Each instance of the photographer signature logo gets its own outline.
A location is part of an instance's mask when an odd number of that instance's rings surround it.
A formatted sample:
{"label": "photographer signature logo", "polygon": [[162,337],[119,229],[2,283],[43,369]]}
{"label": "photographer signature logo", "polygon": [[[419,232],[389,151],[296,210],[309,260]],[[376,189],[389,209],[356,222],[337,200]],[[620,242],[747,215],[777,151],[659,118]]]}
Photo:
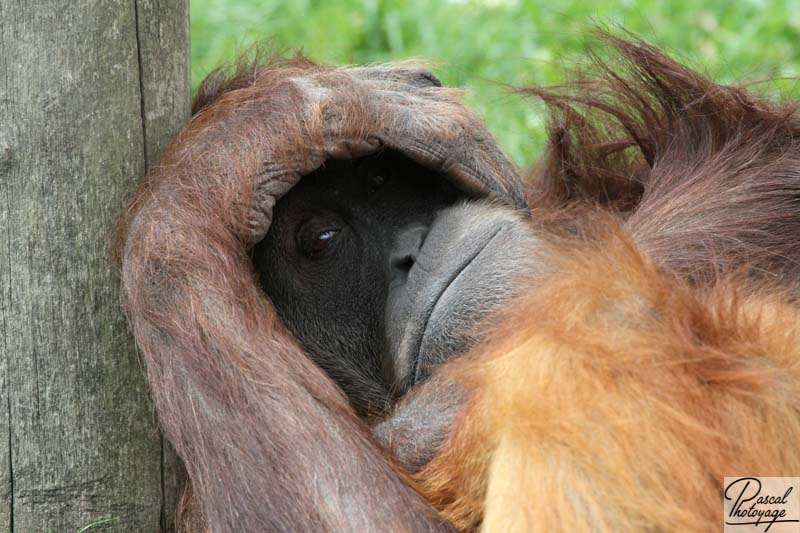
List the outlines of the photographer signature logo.
{"label": "photographer signature logo", "polygon": [[724,506],[724,533],[739,532],[800,533],[800,477],[725,477],[724,482],[723,498]]}

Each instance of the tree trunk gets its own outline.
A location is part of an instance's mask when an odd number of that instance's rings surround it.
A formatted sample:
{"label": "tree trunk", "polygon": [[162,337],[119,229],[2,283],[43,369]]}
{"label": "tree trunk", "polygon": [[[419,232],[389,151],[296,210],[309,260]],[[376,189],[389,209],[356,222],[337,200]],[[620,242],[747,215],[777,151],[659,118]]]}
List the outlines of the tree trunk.
{"label": "tree trunk", "polygon": [[118,304],[118,277],[109,261],[108,246],[112,225],[141,175],[188,117],[190,99],[188,0],[0,0],[0,532],[73,532],[96,522],[90,530],[147,531],[174,530],[174,504],[179,472],[174,454],[162,441],[147,390],[143,370]]}

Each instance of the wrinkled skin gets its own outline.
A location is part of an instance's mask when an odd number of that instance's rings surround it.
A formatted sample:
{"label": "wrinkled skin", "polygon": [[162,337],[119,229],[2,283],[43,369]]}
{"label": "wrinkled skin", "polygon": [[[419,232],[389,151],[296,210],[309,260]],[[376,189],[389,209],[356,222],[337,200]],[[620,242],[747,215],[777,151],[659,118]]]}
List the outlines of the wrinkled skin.
{"label": "wrinkled skin", "polygon": [[329,160],[323,168],[304,178],[274,207],[273,224],[265,239],[254,248],[253,256],[265,290],[284,322],[311,356],[345,391],[361,414],[382,410],[391,396],[392,365],[384,359],[391,357],[384,341],[386,303],[389,286],[400,284],[412,268],[420,243],[438,211],[452,205],[461,195],[432,172],[393,153],[356,160]]}
{"label": "wrinkled skin", "polygon": [[[114,251],[121,269],[122,296],[130,325],[144,359],[153,398],[165,433],[184,462],[192,484],[181,520],[187,523],[205,522],[210,531],[452,531],[377,443],[368,424],[354,412],[352,399],[304,351],[266,297],[253,266],[252,247],[269,233],[275,202],[284,198],[301,180],[331,159],[354,159],[392,148],[428,168],[446,174],[450,182],[471,197],[487,197],[523,209],[527,204],[519,176],[476,115],[458,103],[458,93],[443,87],[429,72],[411,67],[324,68],[299,58],[242,64],[230,77],[216,72],[199,89],[192,120],[143,181],[117,225]],[[405,375],[385,378],[384,387],[406,380],[409,366],[403,365]],[[362,354],[345,354],[350,361]]]}
{"label": "wrinkled skin", "polygon": [[[551,106],[553,127],[544,159],[527,192],[476,116],[463,109],[429,72],[388,67],[323,69],[301,59],[245,66],[229,80],[215,76],[201,87],[196,116],[142,184],[118,225],[116,254],[122,268],[124,307],[144,360],[162,427],[187,467],[197,504],[191,531],[393,531],[635,531],[714,530],[722,520],[718,481],[730,472],[797,473],[798,407],[796,286],[798,258],[798,144],[800,124],[795,103],[772,104],[733,87],[716,85],[641,43],[606,37],[623,59],[600,64],[600,73],[558,90],[528,89]],[[273,204],[329,158],[359,158],[376,152],[391,146],[423,165],[446,174],[459,190],[523,208],[526,196],[537,211],[537,226],[547,230],[548,214],[565,223],[571,238],[541,233],[541,248],[512,210],[472,200],[438,210],[404,282],[385,286],[385,305],[375,304],[383,287],[370,283],[360,297],[385,323],[362,347],[379,343],[381,388],[408,391],[388,415],[370,427],[351,408],[362,392],[354,386],[348,398],[295,341],[311,346],[321,333],[302,324],[308,305],[290,317],[291,292],[284,295],[283,324],[259,287],[249,252],[270,230]],[[470,343],[481,315],[490,318],[492,298],[515,286],[528,287],[467,358],[432,369]],[[777,305],[769,291],[754,296],[749,282],[713,284],[746,267],[786,284],[793,306]],[[459,379],[472,393],[440,451],[411,482],[395,461],[414,469],[427,460],[463,396]],[[520,249],[547,258],[548,271],[520,285],[504,273],[531,270],[514,258]],[[336,362],[355,369],[370,354],[347,351]],[[349,265],[376,266],[347,244],[353,255],[338,268],[343,277]],[[303,288],[304,277],[291,274],[299,262],[276,265]],[[607,208],[599,226],[584,202]],[[369,243],[370,247],[413,241],[397,236]],[[358,318],[358,307],[336,309],[340,316]],[[491,251],[506,237],[507,250]]]}
{"label": "wrinkled skin", "polygon": [[531,252],[536,243],[531,228],[515,210],[468,198],[441,176],[391,151],[355,160],[329,160],[324,167],[306,177],[275,205],[272,228],[252,253],[265,290],[282,319],[310,356],[341,386],[361,415],[383,415],[398,397],[428,377],[436,367],[469,348],[479,336],[474,326],[515,294],[515,278],[538,268]]}

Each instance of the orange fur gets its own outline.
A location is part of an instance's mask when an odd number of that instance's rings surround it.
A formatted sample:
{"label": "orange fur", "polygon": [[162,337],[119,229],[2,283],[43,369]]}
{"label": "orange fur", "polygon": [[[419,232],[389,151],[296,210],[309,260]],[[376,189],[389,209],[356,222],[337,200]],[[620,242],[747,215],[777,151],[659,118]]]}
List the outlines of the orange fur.
{"label": "orange fur", "polygon": [[[448,530],[428,506],[428,500],[461,530],[510,531],[646,531],[719,530],[723,475],[800,475],[800,312],[795,305],[800,271],[800,114],[795,103],[769,104],[738,88],[717,86],[644,44],[606,37],[619,52],[619,65],[599,62],[599,76],[561,89],[527,89],[550,104],[553,114],[549,147],[527,196],[549,247],[546,272],[497,321],[487,340],[465,357],[442,368],[444,378],[466,382],[472,393],[441,453],[411,481],[395,470],[341,393],[288,335],[258,286],[247,251],[268,229],[273,202],[330,155],[354,157],[388,146],[449,175],[463,190],[524,208],[515,171],[477,120],[427,73],[408,69],[324,69],[301,59],[242,69],[232,80],[214,75],[198,92],[195,117],[144,181],[117,228],[116,256],[122,268],[123,297],[131,326],[143,355],[162,426],[187,466],[197,500],[187,493],[185,527],[217,531],[298,530]],[[595,219],[587,205],[603,205],[610,214]],[[572,237],[550,237],[546,226],[558,226]],[[595,231],[580,231],[587,218]]]}
{"label": "orange fur", "polygon": [[553,89],[524,89],[541,98],[553,109],[550,142],[543,162],[532,175],[529,201],[545,235],[553,225],[568,237],[549,237],[548,274],[530,282],[528,293],[495,320],[496,328],[474,352],[444,370],[442,380],[464,380],[473,394],[438,457],[416,476],[429,500],[462,531],[718,531],[722,525],[722,486],[724,476],[796,476],[800,474],[800,314],[797,303],[800,262],[800,113],[796,102],[769,102],[739,88],[717,85],[641,42],[605,37],[618,54],[613,62],[595,58],[596,70],[575,84]]}
{"label": "orange fur", "polygon": [[651,265],[621,228],[605,228],[601,235],[584,242],[559,240],[550,251],[551,271],[545,278],[531,281],[531,290],[503,315],[488,341],[450,370],[473,386],[473,398],[444,451],[417,476],[428,496],[461,530],[474,530],[482,522],[482,531],[673,531],[718,530],[722,524],[722,477],[738,475],[782,476],[798,475],[800,465],[800,311],[777,292],[744,289],[732,281],[721,281],[701,291]]}

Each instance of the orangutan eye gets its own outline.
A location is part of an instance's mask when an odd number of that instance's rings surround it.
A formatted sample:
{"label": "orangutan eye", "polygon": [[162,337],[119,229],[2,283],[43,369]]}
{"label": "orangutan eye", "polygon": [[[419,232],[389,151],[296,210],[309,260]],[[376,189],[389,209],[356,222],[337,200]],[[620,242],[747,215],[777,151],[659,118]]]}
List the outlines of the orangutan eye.
{"label": "orangutan eye", "polygon": [[321,241],[328,241],[334,238],[338,232],[338,230],[332,229],[328,229],[330,230],[325,230],[318,235],[317,239]]}
{"label": "orangutan eye", "polygon": [[340,232],[339,226],[332,226],[330,222],[317,219],[311,219],[300,227],[297,233],[296,238],[297,244],[302,254],[311,259],[315,259],[321,257],[332,245]]}

